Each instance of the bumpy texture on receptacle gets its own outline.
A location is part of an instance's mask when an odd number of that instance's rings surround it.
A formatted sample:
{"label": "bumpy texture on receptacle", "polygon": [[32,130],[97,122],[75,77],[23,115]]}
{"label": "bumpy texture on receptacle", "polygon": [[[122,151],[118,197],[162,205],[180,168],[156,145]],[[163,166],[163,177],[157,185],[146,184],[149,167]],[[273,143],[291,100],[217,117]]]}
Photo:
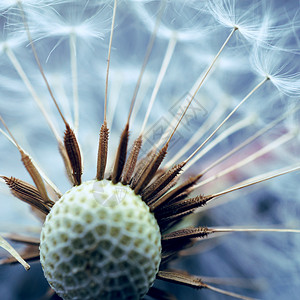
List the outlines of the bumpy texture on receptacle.
{"label": "bumpy texture on receptacle", "polygon": [[72,188],[55,204],[47,217],[41,232],[40,257],[45,276],[52,287],[63,299],[139,299],[145,295],[154,281],[161,260],[161,237],[155,217],[150,213],[147,205],[130,188],[119,183],[115,185],[106,180],[99,181],[93,180]]}

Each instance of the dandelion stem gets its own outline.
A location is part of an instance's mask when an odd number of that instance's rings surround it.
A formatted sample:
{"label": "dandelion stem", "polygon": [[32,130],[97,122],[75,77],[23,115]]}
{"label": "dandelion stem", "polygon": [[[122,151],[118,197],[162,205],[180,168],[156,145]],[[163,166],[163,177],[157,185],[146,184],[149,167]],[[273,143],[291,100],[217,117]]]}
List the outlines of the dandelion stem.
{"label": "dandelion stem", "polygon": [[[97,166],[97,171],[96,176],[97,180],[102,180],[104,177],[107,161],[108,144],[109,138],[109,130],[107,126],[107,121],[106,117],[107,107],[108,84],[109,72],[110,60],[112,44],[112,40],[113,36],[115,20],[117,3],[117,0],[114,1],[113,15],[112,19],[109,46],[107,62],[106,78],[105,89],[104,113],[104,120],[100,130],[100,133],[98,149]],[[127,141],[126,143],[126,148],[127,146]]]}
{"label": "dandelion stem", "polygon": [[[160,24],[166,1],[162,1],[160,7],[159,13],[157,17],[155,27],[153,31],[149,42],[147,48],[142,67],[139,76],[137,83],[135,88],[133,97],[131,101],[128,117],[125,127],[121,135],[119,147],[118,147],[115,161],[111,178],[114,184],[120,181],[123,170],[125,163],[127,154],[127,150],[129,135],[129,125],[134,106],[141,82],[144,73],[153,48],[154,43],[156,38],[158,29]],[[147,180],[140,183],[139,188],[135,188],[135,193],[144,185],[146,184]],[[135,156],[137,158],[138,154],[137,152]]]}
{"label": "dandelion stem", "polygon": [[[56,129],[39,97],[38,96],[35,90],[31,84],[26,74],[14,54],[8,46],[6,46],[5,51],[12,64],[23,81],[42,113],[46,120],[58,143],[58,146],[68,174],[70,173],[70,164],[66,155],[63,144]],[[44,176],[43,177],[54,190],[57,195],[60,195],[60,193],[53,183],[48,179]]]}
{"label": "dandelion stem", "polygon": [[[152,80],[147,80],[147,79],[143,81],[140,88],[139,93],[134,106],[131,117],[131,122],[133,125],[135,121],[138,116],[138,121],[140,118],[140,113],[139,113],[144,101],[144,100],[149,98],[148,95],[150,88],[152,88]],[[151,75],[150,76],[151,78]]]}
{"label": "dandelion stem", "polygon": [[213,234],[214,233],[224,233],[229,232],[227,233],[236,232],[267,232],[286,233],[300,233],[300,229],[286,229],[268,228],[211,228]]}
{"label": "dandelion stem", "polygon": [[70,49],[71,70],[72,76],[72,85],[73,93],[74,113],[74,131],[77,132],[79,127],[79,106],[78,85],[78,75],[77,68],[76,39],[76,35],[74,32],[70,33],[69,43]]}
{"label": "dandelion stem", "polygon": [[22,264],[26,271],[30,269],[30,265],[26,263],[23,259],[11,245],[5,240],[0,236],[0,247],[4,248],[7,251],[17,260]]}
{"label": "dandelion stem", "polygon": [[142,126],[140,135],[142,135],[144,131],[154,103],[159,89],[165,75],[171,59],[173,55],[177,42],[177,37],[175,32],[174,32],[171,37],[169,41],[167,49],[162,63],[161,68],[156,81],[150,100],[146,114],[144,121]]}
{"label": "dandelion stem", "polygon": [[181,242],[188,239],[199,238],[205,238],[209,235],[215,233],[222,233],[245,232],[270,232],[293,233],[300,233],[300,229],[292,229],[268,228],[267,229],[261,228],[218,228],[198,227],[191,228],[185,228],[177,230],[162,236],[162,241],[164,244]]}
{"label": "dandelion stem", "polygon": [[[36,163],[30,155],[26,153],[24,149],[19,145],[23,152],[27,154],[31,160],[33,164],[40,174],[45,181],[52,189],[57,196],[59,199],[62,195],[58,188],[40,168],[38,163]],[[0,132],[18,149],[18,147],[17,145],[11,137],[0,128]]]}
{"label": "dandelion stem", "polygon": [[118,77],[116,77],[120,74],[116,74],[113,81],[112,82],[110,90],[111,91],[110,94],[108,106],[107,117],[108,128],[112,128],[114,120],[116,114],[116,110],[118,102],[118,101],[120,98],[120,94],[123,84],[123,80],[122,76]]}
{"label": "dandelion stem", "polygon": [[294,113],[300,109],[300,105],[298,108],[291,110],[288,111],[279,118],[278,118],[265,127],[258,131],[232,150],[224,155],[219,159],[214,162],[200,173],[203,175],[207,173],[207,172],[237,152],[241,149],[248,145],[256,139],[261,136],[268,131],[273,128],[287,117],[289,114]]}
{"label": "dandelion stem", "polygon": [[22,80],[36,103],[41,111],[49,126],[55,137],[58,142],[62,142],[59,135],[45,108],[32,85],[22,67],[13,52],[8,45],[7,45],[5,49],[5,52],[13,66]]}
{"label": "dandelion stem", "polygon": [[106,76],[105,91],[104,111],[104,122],[106,123],[107,105],[108,87],[109,70],[110,64],[111,51],[112,45],[112,41],[114,29],[115,20],[117,4],[117,0],[114,0],[113,17],[112,15],[111,31],[110,36],[108,53],[107,64]]}
{"label": "dandelion stem", "polygon": [[184,170],[185,172],[201,158],[212,149],[222,141],[226,139],[229,136],[246,127],[253,123],[253,116],[250,116],[250,117],[243,119],[240,121],[231,126],[223,132],[214,140],[206,147],[201,151],[191,160],[189,162],[186,166]]}
{"label": "dandelion stem", "polygon": [[22,1],[18,0],[17,2],[20,8],[21,13],[24,25],[30,45],[32,49],[33,53],[35,59],[40,72],[45,83],[48,91],[60,115],[63,121],[66,125],[68,124],[61,111],[55,98],[51,88],[45,74],[43,69],[36,51],[36,49],[33,42],[26,18],[22,3]]}
{"label": "dandelion stem", "polygon": [[22,150],[18,143],[9,129],[2,117],[3,116],[0,116],[0,120],[3,125],[7,131],[11,139],[18,149],[19,151],[23,151]]}
{"label": "dandelion stem", "polygon": [[[200,81],[196,89],[188,103],[182,114],[180,118],[176,124],[171,134],[167,140],[166,144],[170,144],[169,143],[176,131],[178,127],[186,113],[191,104],[204,82],[214,65],[217,60],[224,49],[237,29],[238,28],[233,28],[233,29],[229,35],[226,40],[221,47],[219,51],[205,72]],[[164,141],[164,134],[159,142],[159,145],[163,139]],[[187,160],[184,162],[186,163],[189,161]]]}
{"label": "dandelion stem", "polygon": [[[28,25],[23,7],[21,1],[17,1],[20,8],[22,16],[25,29],[37,64],[41,74],[47,87],[49,93],[65,125],[66,129],[64,139],[64,143],[65,149],[73,171],[73,176],[75,184],[80,184],[81,182],[82,169],[81,162],[81,155],[78,143],[75,134],[71,129],[68,123],[62,113],[54,96],[50,86],[46,77],[35,48]],[[68,173],[69,165],[63,156],[65,162],[65,165]]]}
{"label": "dandelion stem", "polygon": [[242,295],[240,295],[236,293],[231,292],[218,288],[215,287],[210,285],[207,285],[207,289],[209,289],[218,293],[235,298],[245,300],[255,300],[256,298],[247,297]]}
{"label": "dandelion stem", "polygon": [[21,160],[24,166],[34,182],[42,198],[47,205],[47,203],[54,204],[54,202],[48,197],[46,189],[42,178],[39,172],[33,163],[29,155],[25,153],[19,145],[1,116],[0,114],[0,120],[12,139],[18,149],[21,156]]}
{"label": "dandelion stem", "polygon": [[149,42],[147,48],[143,63],[137,82],[134,92],[131,102],[128,117],[127,123],[129,123],[132,112],[139,88],[140,87],[142,78],[144,73],[151,54],[152,50],[157,34],[161,21],[164,10],[166,3],[166,1],[162,1],[159,10],[158,17],[157,15],[155,26],[153,31]]}
{"label": "dandelion stem", "polygon": [[17,149],[17,146],[12,138],[5,132],[0,128],[0,132],[13,144]]}
{"label": "dandelion stem", "polygon": [[206,71],[203,76],[200,82],[191,99],[191,101],[193,100],[201,87],[206,78],[213,67],[215,63],[226,46],[230,40],[237,29],[238,28],[233,28],[231,32],[221,47],[219,51],[215,57]]}
{"label": "dandelion stem", "polygon": [[216,120],[220,120],[221,121],[220,119],[224,111],[223,103],[219,103],[219,104],[213,111],[200,127],[195,133],[179,151],[170,159],[166,165],[166,168],[170,168],[172,166],[183,156],[200,140],[207,131],[207,130],[211,129],[214,124],[215,124]]}
{"label": "dandelion stem", "polygon": [[38,246],[40,243],[40,239],[38,238],[31,237],[22,235],[9,233],[5,232],[1,232],[0,234],[3,238],[8,239],[15,242],[27,244],[36,245]]}
{"label": "dandelion stem", "polygon": [[262,148],[251,155],[247,156],[246,158],[227,168],[213,176],[197,184],[194,188],[198,188],[223,176],[247,164],[262,156],[283,144],[289,141],[293,138],[294,138],[295,134],[289,132],[276,139],[271,143]]}
{"label": "dandelion stem", "polygon": [[248,93],[248,95],[241,101],[240,102],[227,116],[209,136],[188,158],[184,161],[186,162],[190,161],[196,154],[198,152],[203,148],[206,144],[217,132],[227,121],[238,109],[252,94],[260,88],[263,84],[269,80],[269,79],[270,78],[266,77]]}
{"label": "dandelion stem", "polygon": [[238,278],[219,278],[213,277],[201,276],[201,280],[202,279],[204,283],[209,283],[221,285],[232,286],[241,288],[245,288],[253,290],[259,290],[261,285],[261,281],[258,279],[250,278],[252,279],[244,278],[246,279]]}
{"label": "dandelion stem", "polygon": [[241,182],[237,185],[235,185],[232,187],[226,190],[210,195],[210,199],[215,198],[226,194],[246,187],[272,179],[280,176],[300,170],[300,165],[295,165],[297,166],[282,169],[275,171],[270,172],[254,177],[251,178]]}

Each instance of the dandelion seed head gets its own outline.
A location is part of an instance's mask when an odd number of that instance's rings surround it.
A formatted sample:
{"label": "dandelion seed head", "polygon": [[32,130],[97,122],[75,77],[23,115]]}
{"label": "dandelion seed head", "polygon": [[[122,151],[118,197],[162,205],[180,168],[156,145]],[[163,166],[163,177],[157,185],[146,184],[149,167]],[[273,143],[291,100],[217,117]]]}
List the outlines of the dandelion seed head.
{"label": "dandelion seed head", "polygon": [[262,25],[261,27],[262,15],[263,15],[261,2],[257,1],[248,1],[222,0],[216,1],[207,1],[207,9],[217,21],[222,25],[228,28],[236,29],[244,37],[248,40],[254,40],[257,38],[257,34],[261,31]]}
{"label": "dandelion seed head", "polygon": [[299,55],[275,49],[267,49],[256,45],[253,49],[251,57],[251,62],[253,67],[256,72],[262,76],[267,76],[270,80],[276,87],[279,91],[289,96],[295,97],[299,97],[300,93],[300,75],[297,64],[296,66],[294,62],[299,60]]}
{"label": "dandelion seed head", "polygon": [[19,49],[17,48],[25,44],[26,40],[26,39],[25,35],[21,35],[12,31],[7,31],[5,28],[6,23],[4,21],[1,25],[0,23],[1,32],[0,37],[0,55],[2,55],[8,48],[13,49]]}
{"label": "dandelion seed head", "polygon": [[87,40],[91,38],[98,38],[103,39],[105,34],[109,31],[109,20],[111,12],[111,8],[107,5],[104,4],[98,7],[93,7],[93,9],[87,7],[82,10],[77,9],[73,4],[69,10],[64,9],[66,3],[50,7],[45,7],[44,10],[40,9],[33,9],[29,11],[28,20],[36,20],[32,25],[31,29],[38,38],[43,38],[52,36],[57,37],[69,37],[70,34],[74,34],[83,40]]}
{"label": "dandelion seed head", "polygon": [[[141,298],[146,294],[153,283],[160,263],[161,239],[156,219],[149,211],[149,209],[142,201],[130,188],[120,184],[114,185],[108,180],[87,182],[68,191],[53,208],[45,222],[41,234],[41,261],[46,277],[57,293],[65,299],[80,297],[84,300],[99,297],[106,299],[116,297],[120,299]],[[74,234],[70,236],[70,228]],[[86,262],[86,256],[91,258]]]}
{"label": "dandelion seed head", "polygon": [[[156,233],[160,230],[162,250],[161,261],[154,285],[148,290],[147,298],[171,297],[169,293],[180,299],[194,298],[217,299],[221,297],[200,284],[224,283],[224,289],[257,298],[284,299],[298,297],[299,237],[293,234],[261,233],[216,234],[193,238],[181,237],[172,242],[165,241],[166,232],[176,235],[178,227],[190,232],[200,226],[240,228],[284,227],[299,228],[298,173],[291,174],[220,196],[201,206],[199,201],[232,187],[298,162],[299,137],[297,133],[299,120],[298,103],[294,96],[299,96],[297,42],[297,13],[291,11],[295,4],[281,2],[280,7],[267,1],[166,1],[162,13],[160,1],[118,1],[112,44],[108,84],[107,123],[109,131],[107,161],[103,182],[111,183],[121,133],[128,117],[129,107],[147,48],[156,22],[160,23],[149,60],[145,70],[129,124],[129,137],[127,151],[124,160],[128,162],[134,140],[139,136],[149,103],[167,56],[170,61],[159,87],[144,133],[138,164],[143,165],[148,150],[157,147],[162,135],[170,137],[169,127],[174,128],[203,77],[231,31],[233,35],[208,74],[173,136],[166,156],[156,174],[138,196],[133,192],[135,171],[127,184],[117,183],[114,188],[124,187],[140,200],[146,210],[143,216],[151,215],[157,224]],[[62,114],[71,128],[78,143],[84,167],[81,184],[70,190],[90,187],[90,179],[95,178],[98,136],[102,120],[108,48],[114,1],[87,0],[83,1],[60,0],[56,1],[24,1],[23,6],[31,35],[43,69]],[[57,145],[57,141],[34,99],[36,92],[61,141],[65,126],[48,94],[33,57],[16,1],[8,1],[2,8],[3,36],[33,87],[34,93],[21,77],[4,48],[0,57],[4,72],[0,76],[0,112],[18,142],[37,164],[45,182],[49,197],[57,203],[46,207],[50,212],[42,230],[41,259],[49,283],[67,299],[75,295],[65,295],[65,290],[71,285],[79,292],[80,286],[76,280],[85,284],[89,281],[88,291],[93,299],[97,293],[95,289],[104,282],[96,276],[81,276],[91,272],[89,262],[95,258],[84,253],[86,268],[73,270],[79,276],[65,276],[63,286],[59,286],[65,265],[54,265],[56,272],[47,270],[47,264],[58,257],[45,255],[45,245],[53,243],[53,238],[59,237],[65,226],[61,226],[49,235],[43,235],[55,220],[76,220],[86,234],[94,226],[85,224],[84,214],[97,212],[82,203],[87,199],[94,206],[95,197],[77,195],[82,218],[71,216],[74,205],[59,205],[68,198],[70,186]],[[1,234],[5,230],[5,239],[14,241],[17,233],[36,238],[34,245],[22,248],[13,243],[23,256],[28,253],[39,260],[39,236],[46,214],[39,215],[34,207],[27,211],[28,203],[22,203],[7,193],[8,186],[1,199]],[[1,132],[0,136],[1,164],[0,191],[6,182],[17,184],[19,180],[8,177],[13,175],[33,185],[32,180],[19,160],[18,150]],[[160,195],[158,191],[161,178],[165,178],[173,166],[188,158],[250,92],[249,99],[237,110],[199,151],[200,156],[185,166]],[[4,282],[0,286],[0,293],[16,298],[24,294],[16,288],[16,269],[0,267]],[[157,208],[153,205],[194,176],[203,173],[196,187],[188,197],[182,194]],[[178,285],[163,284],[166,270],[175,276],[179,283],[194,286],[196,281],[200,290],[190,290]],[[193,199],[196,208],[190,216],[172,226],[172,214],[184,212]],[[41,269],[39,274],[31,272],[17,279],[21,287],[24,278],[41,281],[46,286]],[[81,249],[70,249],[78,254],[94,245],[84,234],[78,243],[85,242]],[[117,299],[122,292],[120,283],[110,276],[106,286],[114,285],[120,294],[111,294]],[[121,271],[105,265],[99,272],[116,275]],[[79,101],[79,125],[76,131],[75,102],[76,94]],[[26,283],[24,289],[33,297],[40,297],[42,292],[37,289],[29,291]],[[58,194],[51,189],[45,175],[60,189]],[[138,209],[133,209],[134,225],[138,227]],[[19,228],[16,224],[35,225],[35,232],[25,227]],[[66,232],[69,242],[74,236],[74,229]],[[265,78],[269,79],[256,90],[257,84]],[[174,49],[171,54],[166,51],[173,42]],[[217,161],[232,151],[236,151],[224,160]],[[111,227],[115,224],[111,218],[105,221]],[[58,245],[51,253],[62,253]],[[115,241],[106,231],[106,240]],[[155,157],[146,161],[148,168]],[[146,293],[153,279],[142,291]],[[120,180],[124,180],[124,169]]]}

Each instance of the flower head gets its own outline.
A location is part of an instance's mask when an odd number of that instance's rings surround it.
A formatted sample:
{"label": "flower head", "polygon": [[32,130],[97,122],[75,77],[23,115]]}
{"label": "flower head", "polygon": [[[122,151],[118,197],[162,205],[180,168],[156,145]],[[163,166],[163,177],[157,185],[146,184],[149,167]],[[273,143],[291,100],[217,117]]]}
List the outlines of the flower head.
{"label": "flower head", "polygon": [[[1,201],[3,220],[14,224],[1,227],[0,245],[14,257],[1,260],[1,269],[8,281],[11,268],[4,266],[18,260],[28,269],[27,261],[41,261],[45,277],[52,288],[48,295],[56,293],[66,299],[138,299],[144,296],[156,299],[192,298],[202,296],[211,299],[222,294],[241,299],[252,297],[280,298],[278,288],[290,297],[298,287],[297,276],[293,276],[297,267],[299,222],[296,213],[290,211],[290,203],[297,211],[299,203],[295,200],[286,202],[298,193],[296,172],[300,169],[298,156],[294,151],[299,148],[298,130],[288,122],[297,119],[300,109],[293,96],[299,97],[298,60],[285,60],[290,55],[297,55],[294,44],[292,52],[288,41],[298,42],[295,33],[299,30],[289,6],[283,5],[284,17],[272,20],[267,1],[159,1],[60,1],[8,2],[1,9],[4,32],[23,41],[4,47],[0,59],[9,71],[0,82],[1,134],[1,191],[10,201]],[[262,274],[272,287],[260,290],[256,281]],[[24,245],[18,248],[20,257],[6,240]],[[231,43],[238,32],[243,37],[244,43]],[[282,175],[289,176],[292,187],[278,177]],[[281,278],[289,275],[292,283],[284,285]],[[291,28],[279,39],[279,28]],[[27,214],[28,205],[37,219],[33,220]],[[200,289],[195,292],[184,290],[183,285]],[[268,189],[257,184],[268,181]],[[35,289],[33,298],[43,294]],[[177,283],[176,288],[161,282]],[[275,268],[281,276],[272,277]],[[18,224],[35,226],[18,228]],[[230,280],[240,276],[246,280]],[[20,154],[22,163],[17,160]]]}

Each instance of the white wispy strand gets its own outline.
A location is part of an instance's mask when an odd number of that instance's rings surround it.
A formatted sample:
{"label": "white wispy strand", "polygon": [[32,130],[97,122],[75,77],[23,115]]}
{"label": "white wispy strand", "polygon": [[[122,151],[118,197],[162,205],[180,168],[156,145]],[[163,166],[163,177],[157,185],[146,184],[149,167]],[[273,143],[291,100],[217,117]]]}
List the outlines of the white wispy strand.
{"label": "white wispy strand", "polygon": [[[178,41],[186,42],[189,41],[199,41],[208,35],[211,29],[209,25],[210,21],[204,10],[204,2],[200,1],[192,1],[179,0],[175,1],[168,1],[164,14],[162,18],[162,23],[158,31],[158,36],[169,40],[172,35],[176,33]],[[132,8],[136,15],[145,25],[147,29],[151,32],[155,25],[155,14],[153,10],[153,5],[156,1],[158,8],[159,1],[150,0],[148,1],[131,1]]]}
{"label": "white wispy strand", "polygon": [[239,33],[248,40],[251,41],[261,35],[256,35],[261,31],[262,15],[262,1],[249,1],[227,0],[207,0],[207,9],[217,21],[222,25],[229,28],[237,28]]}
{"label": "white wispy strand", "polygon": [[4,52],[5,52],[7,48],[11,48],[12,49],[17,47],[21,45],[25,40],[24,35],[23,37],[19,35],[13,34],[12,33],[9,37],[5,36],[0,36],[0,55]]}
{"label": "white wispy strand", "polygon": [[295,97],[300,97],[300,73],[297,69],[297,65],[295,62],[299,61],[300,57],[299,55],[271,48],[260,47],[260,46],[257,42],[253,48],[251,56],[251,62],[255,72],[260,75],[269,78],[270,80],[279,91],[288,96]]}
{"label": "white wispy strand", "polygon": [[177,37],[175,33],[173,33],[173,34],[169,41],[168,45],[162,65],[159,73],[151,96],[146,114],[144,120],[141,131],[142,135],[144,131],[151,111],[158,92],[168,67],[173,54],[176,46],[177,41]]}
{"label": "white wispy strand", "polygon": [[31,9],[28,13],[28,21],[33,20],[33,22],[29,22],[30,29],[36,39],[42,39],[48,37],[68,37],[72,34],[74,34],[78,37],[86,42],[94,38],[103,39],[106,33],[109,32],[109,25],[111,10],[109,6],[105,4],[98,8],[96,6],[91,12],[91,9],[87,10],[85,9],[82,10],[76,9],[76,4],[73,4],[66,13],[63,5],[53,8],[48,7],[36,9]]}
{"label": "white wispy strand", "polygon": [[9,28],[7,21],[7,16],[3,17],[1,15],[1,8],[0,10],[0,16],[2,19],[2,24],[0,24],[0,55],[4,52],[5,52],[7,48],[14,49],[18,47],[27,43],[27,38],[25,34],[20,34],[20,33],[13,30],[13,28]]}
{"label": "white wispy strand", "polygon": [[238,122],[236,122],[231,126],[229,127],[220,134],[206,147],[201,151],[192,159],[189,162],[184,169],[184,173],[186,171],[194,165],[201,158],[210,151],[217,145],[221,142],[226,139],[231,135],[235,134],[238,131],[247,127],[254,123],[255,118],[257,117],[254,115],[249,115],[249,117],[245,118]]}
{"label": "white wispy strand", "polygon": [[6,11],[10,9],[18,7],[19,3],[23,3],[21,4],[25,7],[40,7],[47,6],[50,4],[60,4],[66,2],[70,2],[70,0],[66,1],[62,0],[1,0],[0,3],[0,12]]}

